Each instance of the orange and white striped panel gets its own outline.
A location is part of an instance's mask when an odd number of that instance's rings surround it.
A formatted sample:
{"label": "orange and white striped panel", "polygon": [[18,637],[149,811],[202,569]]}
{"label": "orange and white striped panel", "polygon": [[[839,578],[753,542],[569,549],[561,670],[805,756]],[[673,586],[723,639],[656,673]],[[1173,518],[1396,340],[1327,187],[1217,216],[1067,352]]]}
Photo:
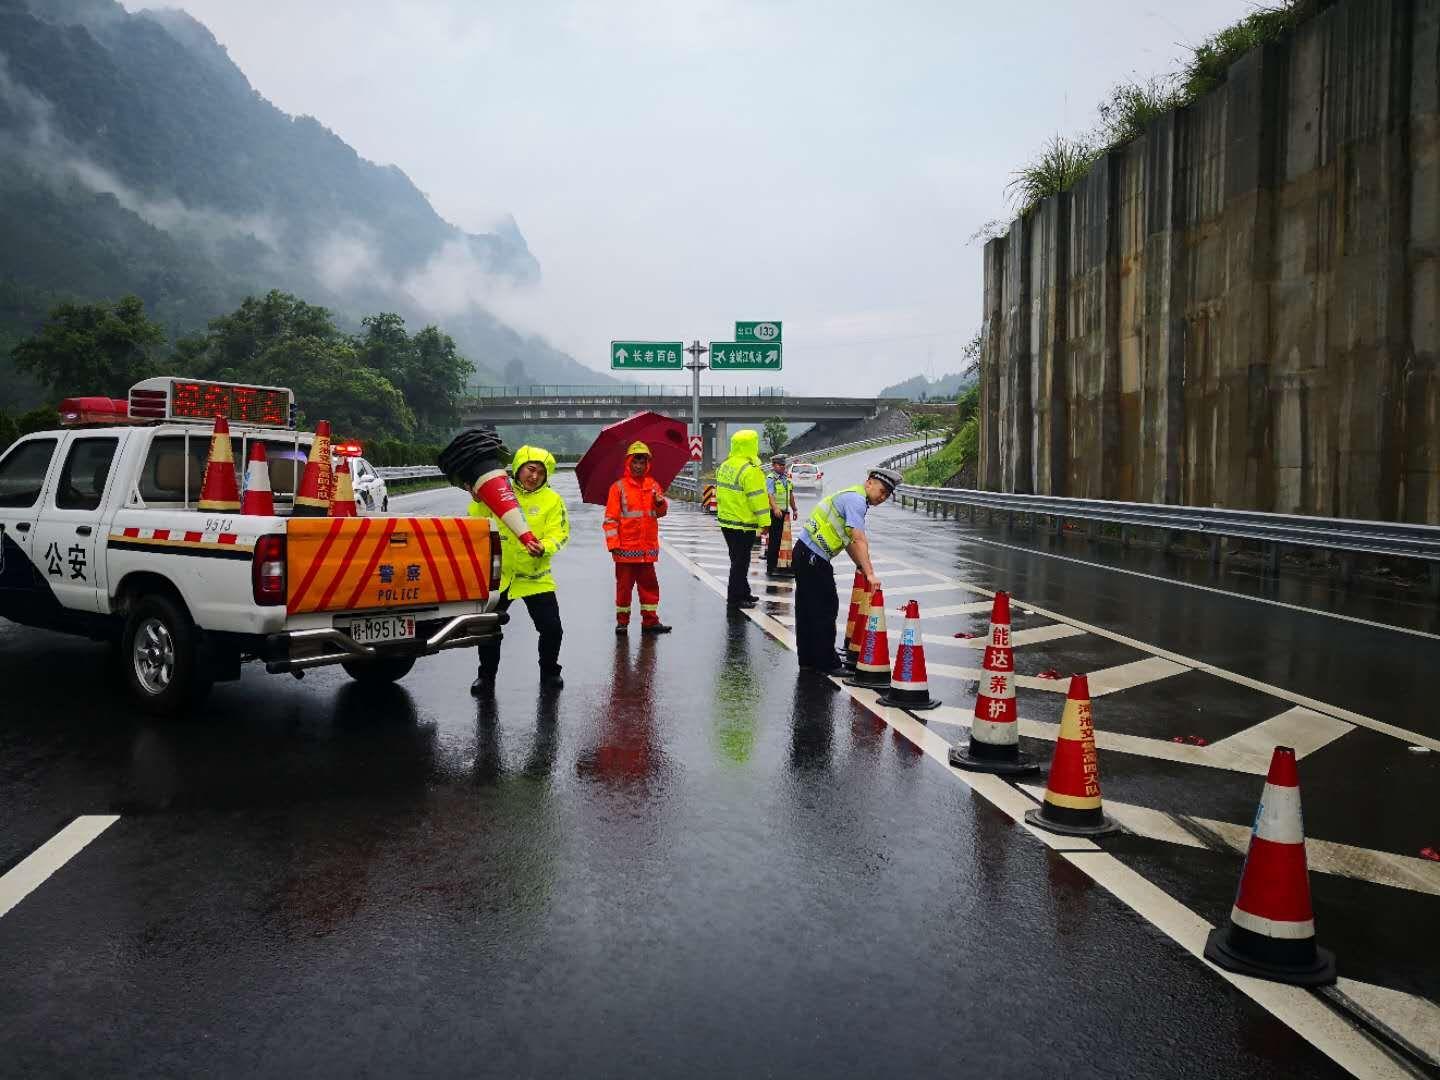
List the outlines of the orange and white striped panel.
{"label": "orange and white striped panel", "polygon": [[488,591],[492,535],[486,520],[475,518],[362,517],[358,518],[291,518],[286,522],[288,613],[377,609],[486,599]]}

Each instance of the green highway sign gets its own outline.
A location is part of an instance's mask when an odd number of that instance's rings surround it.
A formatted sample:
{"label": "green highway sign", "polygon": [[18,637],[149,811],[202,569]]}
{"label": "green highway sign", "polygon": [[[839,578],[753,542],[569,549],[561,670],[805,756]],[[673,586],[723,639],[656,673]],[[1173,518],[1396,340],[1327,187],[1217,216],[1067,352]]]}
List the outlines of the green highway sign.
{"label": "green highway sign", "polygon": [[778,344],[746,344],[738,342],[712,342],[709,356],[711,370],[766,370],[779,371],[782,367],[782,346]]}
{"label": "green highway sign", "polygon": [[735,338],[737,343],[747,344],[756,343],[779,343],[782,339],[782,324],[778,321],[736,321],[735,326]]}
{"label": "green highway sign", "polygon": [[683,342],[625,341],[612,341],[610,348],[611,370],[682,370],[684,361]]}

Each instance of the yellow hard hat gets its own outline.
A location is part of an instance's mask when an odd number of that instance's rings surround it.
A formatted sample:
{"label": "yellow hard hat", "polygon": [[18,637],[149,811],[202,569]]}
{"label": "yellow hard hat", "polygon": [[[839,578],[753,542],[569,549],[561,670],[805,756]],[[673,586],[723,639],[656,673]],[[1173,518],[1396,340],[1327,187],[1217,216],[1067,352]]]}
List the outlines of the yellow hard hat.
{"label": "yellow hard hat", "polygon": [[631,456],[639,454],[650,456],[651,452],[647,444],[641,441],[635,441],[628,447],[626,452],[627,456]]}

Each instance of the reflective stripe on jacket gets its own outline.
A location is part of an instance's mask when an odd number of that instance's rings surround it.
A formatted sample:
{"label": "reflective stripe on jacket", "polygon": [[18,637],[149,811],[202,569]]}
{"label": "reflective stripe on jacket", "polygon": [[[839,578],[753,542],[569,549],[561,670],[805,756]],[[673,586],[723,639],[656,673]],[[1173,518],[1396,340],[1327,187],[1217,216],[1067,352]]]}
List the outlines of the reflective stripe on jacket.
{"label": "reflective stripe on jacket", "polygon": [[843,516],[835,508],[834,501],[841,493],[852,492],[865,496],[864,485],[855,485],[833,493],[820,501],[812,511],[804,529],[819,545],[827,556],[832,559],[852,541],[853,529],[847,526]]}
{"label": "reflective stripe on jacket", "polygon": [[667,509],[656,499],[663,499],[663,489],[647,472],[638,482],[630,473],[631,456],[626,456],[622,477],[612,484],[607,500],[604,524],[606,547],[618,562],[655,563],[659,556],[659,538],[658,519]]}
{"label": "reflective stripe on jacket", "polygon": [[531,530],[545,550],[540,556],[532,556],[520,541],[487,508],[476,502],[470,503],[469,516],[487,518],[491,523],[491,532],[499,537],[502,547],[502,590],[508,590],[513,599],[555,591],[556,587],[550,567],[552,557],[569,541],[568,515],[563,499],[549,485],[555,464],[553,456],[538,447],[522,446],[516,453],[511,466],[512,477],[526,462],[538,462],[546,467],[546,482],[534,492],[527,492],[517,483],[513,485],[516,498]]}

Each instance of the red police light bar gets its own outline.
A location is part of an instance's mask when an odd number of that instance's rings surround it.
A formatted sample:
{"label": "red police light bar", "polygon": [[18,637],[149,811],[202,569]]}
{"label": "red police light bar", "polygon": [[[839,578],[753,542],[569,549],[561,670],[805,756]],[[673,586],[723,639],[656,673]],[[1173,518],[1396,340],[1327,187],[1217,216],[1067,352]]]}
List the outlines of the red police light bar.
{"label": "red police light bar", "polygon": [[363,448],[362,444],[356,441],[348,441],[346,442],[336,443],[332,444],[332,451],[335,456],[344,457],[359,457],[363,452]]}
{"label": "red police light bar", "polygon": [[152,420],[210,421],[220,416],[233,422],[262,427],[294,428],[294,394],[288,388],[259,386],[161,377],[145,380],[131,388],[128,404],[130,416],[135,419]]}
{"label": "red police light bar", "polygon": [[128,414],[128,402],[123,399],[113,399],[106,397],[77,397],[64,399],[59,407],[61,423],[65,425],[98,424],[117,424],[128,423],[132,420]]}

